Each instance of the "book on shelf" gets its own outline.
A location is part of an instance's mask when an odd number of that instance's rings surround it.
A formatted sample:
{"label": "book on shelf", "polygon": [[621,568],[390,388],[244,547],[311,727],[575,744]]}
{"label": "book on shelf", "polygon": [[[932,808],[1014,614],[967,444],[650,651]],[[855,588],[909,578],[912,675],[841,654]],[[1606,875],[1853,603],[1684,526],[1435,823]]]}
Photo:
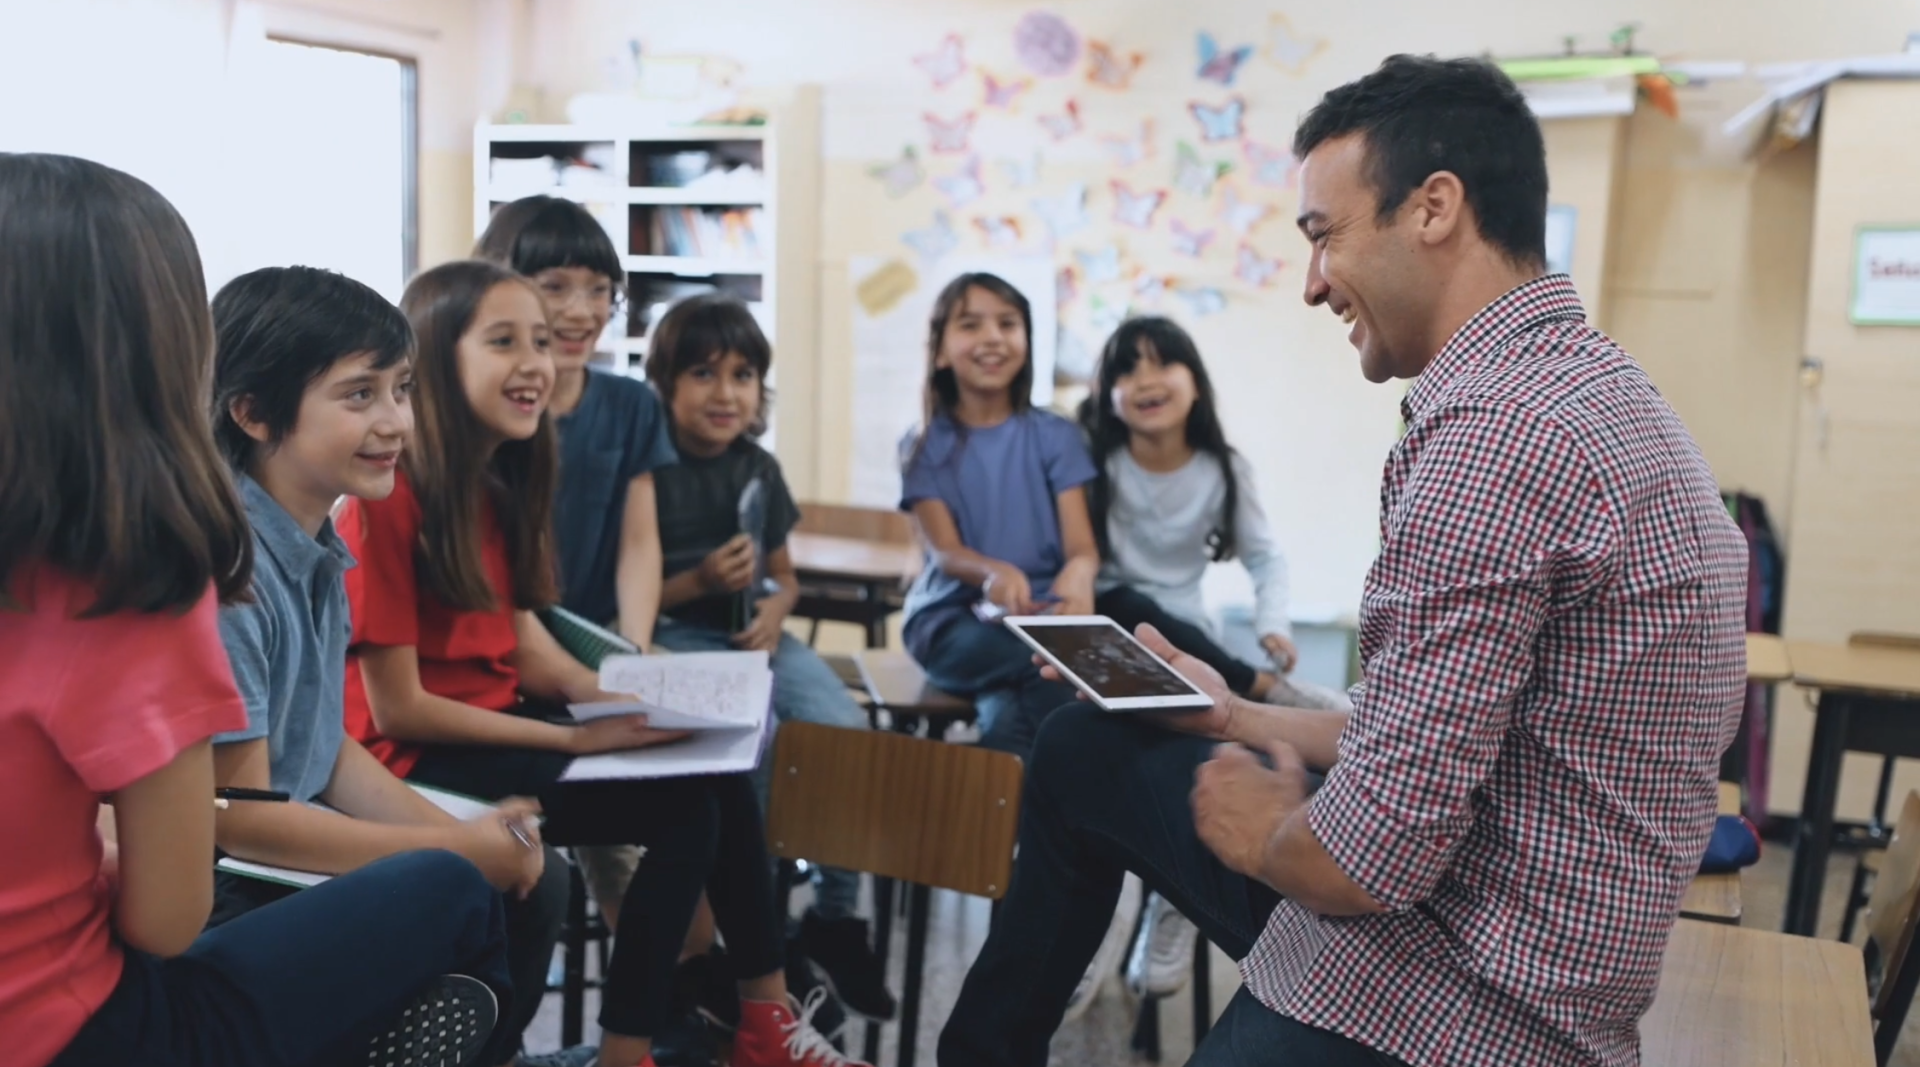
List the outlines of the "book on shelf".
{"label": "book on shelf", "polygon": [[765,214],[761,208],[704,209],[697,207],[679,207],[665,206],[653,210],[649,246],[657,254],[671,256],[725,259],[756,259],[762,256],[761,230]]}

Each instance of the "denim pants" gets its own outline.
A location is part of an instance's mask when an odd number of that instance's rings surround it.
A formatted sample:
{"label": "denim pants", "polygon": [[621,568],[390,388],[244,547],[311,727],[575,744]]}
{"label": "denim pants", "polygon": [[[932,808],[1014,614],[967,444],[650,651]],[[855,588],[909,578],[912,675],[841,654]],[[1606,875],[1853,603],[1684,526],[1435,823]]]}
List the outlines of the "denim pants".
{"label": "denim pants", "polygon": [[975,700],[981,732],[980,745],[1027,758],[1041,723],[1052,711],[1075,700],[1073,686],[1044,679],[1033,662],[1033,649],[1001,625],[983,622],[969,614],[943,626],[933,637],[921,665],[932,685],[944,691]]}
{"label": "denim pants", "polygon": [[[812,649],[792,635],[783,633],[779,645],[770,658],[774,681],[774,711],[777,722],[797,721],[851,729],[869,728],[867,714],[854,702],[843,681]],[[841,869],[815,867],[813,912],[826,919],[845,918],[856,914],[860,882],[857,873]],[[655,629],[654,644],[675,652],[725,651],[733,649],[729,635],[718,629],[662,618]],[[766,759],[752,776],[764,811],[770,789],[771,759]]]}
{"label": "denim pants", "polygon": [[[1214,743],[1084,704],[1071,704],[1050,715],[1039,730],[1024,784],[1016,865],[1009,889],[939,1040],[939,1067],[1045,1067],[1050,1039],[1059,1026],[1072,993],[1107,931],[1126,872],[1131,871],[1193,921],[1208,939],[1238,961],[1250,951],[1280,897],[1272,888],[1225,868],[1198,837],[1188,802],[1196,768],[1210,757]],[[1350,1040],[1276,1015],[1242,989],[1188,1064],[1209,1067],[1378,1067],[1396,1062]]]}
{"label": "denim pants", "polygon": [[[497,993],[501,1019],[512,1010],[501,899],[470,862],[446,851],[420,851],[388,857],[205,932],[179,957],[162,959],[127,948],[122,976],[108,999],[53,1062],[56,1067],[337,1067],[364,1055],[362,1046],[391,1024],[427,984],[443,973],[461,973],[482,980]],[[523,992],[537,1001],[541,990]]]}

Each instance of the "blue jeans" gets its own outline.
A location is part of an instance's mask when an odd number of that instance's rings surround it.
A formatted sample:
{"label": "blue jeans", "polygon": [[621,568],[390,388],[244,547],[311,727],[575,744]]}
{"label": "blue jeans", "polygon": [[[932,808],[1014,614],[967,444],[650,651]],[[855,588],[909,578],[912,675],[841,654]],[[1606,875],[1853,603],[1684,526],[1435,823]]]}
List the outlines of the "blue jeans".
{"label": "blue jeans", "polygon": [[969,614],[946,625],[935,634],[922,665],[931,684],[948,693],[974,699],[981,729],[981,745],[1028,758],[1041,723],[1054,710],[1075,700],[1072,686],[1044,679],[1032,661],[1033,650],[1001,625],[985,623]]}
{"label": "blue jeans", "polygon": [[[868,729],[869,722],[865,712],[855,702],[840,678],[811,648],[791,635],[782,633],[779,645],[770,658],[774,681],[773,709],[778,722],[796,721],[852,729]],[[836,868],[815,868],[813,910],[824,919],[838,919],[855,915],[860,884],[857,873]],[[722,651],[734,649],[728,634],[717,629],[662,618],[657,625],[653,641],[661,647],[678,652]],[[764,811],[770,789],[771,762],[769,758],[752,775]]]}
{"label": "blue jeans", "polygon": [[[394,1021],[421,989],[442,973],[461,973],[480,979],[495,991],[503,1020],[512,1012],[501,899],[471,863],[446,851],[422,851],[388,857],[240,917],[201,935],[185,953],[169,960],[126,949],[125,968],[114,992],[54,1061],[53,1067],[333,1067],[365,1054],[360,1048]],[[538,1000],[540,989],[523,994]]]}

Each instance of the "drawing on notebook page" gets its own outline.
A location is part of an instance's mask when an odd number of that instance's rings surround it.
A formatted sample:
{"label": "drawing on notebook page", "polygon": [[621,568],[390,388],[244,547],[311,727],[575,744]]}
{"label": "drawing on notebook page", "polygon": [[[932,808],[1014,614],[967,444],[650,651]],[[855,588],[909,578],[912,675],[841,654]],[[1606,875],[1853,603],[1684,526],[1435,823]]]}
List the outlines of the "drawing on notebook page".
{"label": "drawing on notebook page", "polygon": [[584,719],[619,714],[646,713],[652,725],[662,729],[752,729],[766,718],[771,691],[771,674],[767,652],[687,652],[668,656],[610,656],[600,667],[600,688],[610,693],[634,695],[634,702],[616,701],[570,705],[574,716]]}

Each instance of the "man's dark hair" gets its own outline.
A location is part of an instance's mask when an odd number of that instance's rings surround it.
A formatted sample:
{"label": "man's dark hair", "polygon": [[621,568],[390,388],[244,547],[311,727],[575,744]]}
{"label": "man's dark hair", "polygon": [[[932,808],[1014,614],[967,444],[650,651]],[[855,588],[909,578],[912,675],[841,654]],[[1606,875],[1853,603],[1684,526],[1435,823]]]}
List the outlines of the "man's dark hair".
{"label": "man's dark hair", "polygon": [[372,351],[374,369],[384,369],[412,355],[414,334],[404,314],[370,287],[337,273],[307,266],[262,268],[236,278],[222,288],[211,303],[216,340],[213,422],[216,442],[229,465],[244,472],[258,444],[231,416],[237,400],[250,418],[269,429],[269,441],[276,444],[294,429],[305,390],[344,357]]}
{"label": "man's dark hair", "polygon": [[1298,125],[1292,150],[1300,160],[1325,141],[1353,133],[1362,134],[1367,148],[1369,174],[1378,198],[1377,219],[1385,222],[1431,174],[1445,170],[1459,177],[1482,236],[1517,264],[1544,266],[1548,183],[1544,143],[1538,123],[1516,85],[1491,63],[1478,59],[1442,59],[1401,54],[1388,57],[1375,72],[1328,92]]}

